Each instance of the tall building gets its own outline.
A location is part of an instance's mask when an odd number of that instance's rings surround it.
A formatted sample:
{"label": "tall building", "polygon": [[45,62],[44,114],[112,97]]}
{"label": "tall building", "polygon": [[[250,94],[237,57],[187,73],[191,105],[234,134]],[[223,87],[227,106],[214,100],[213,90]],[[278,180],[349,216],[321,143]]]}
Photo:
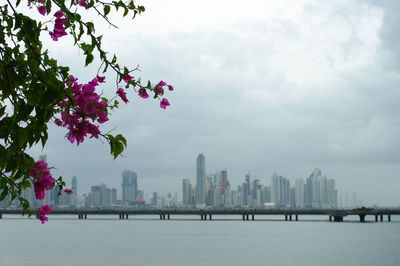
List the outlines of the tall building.
{"label": "tall building", "polygon": [[296,208],[304,208],[305,204],[304,193],[304,183],[303,179],[296,179],[295,182],[295,188],[296,204]]}
{"label": "tall building", "polygon": [[284,177],[280,176],[279,176],[275,173],[271,178],[271,194],[274,205],[279,208],[283,207],[287,207],[290,203],[290,181]]}
{"label": "tall building", "polygon": [[157,192],[153,192],[152,200],[151,201],[152,207],[156,208],[157,206],[158,208],[158,194]]}
{"label": "tall building", "polygon": [[309,178],[306,179],[304,194],[305,202],[305,207],[310,208],[337,208],[337,191],[335,188],[335,183],[333,179],[329,179],[325,176],[322,176],[322,171],[318,168],[314,169]]}
{"label": "tall building", "polygon": [[183,179],[182,184],[182,202],[184,206],[188,206],[193,204],[192,199],[192,187],[191,183],[189,179]]}
{"label": "tall building", "polygon": [[126,204],[135,201],[138,195],[137,177],[136,173],[130,170],[125,170],[122,174],[122,201]]}
{"label": "tall building", "polygon": [[196,167],[196,205],[204,206],[206,202],[205,203],[206,193],[206,188],[205,161],[205,156],[201,153],[200,153],[197,158]]}
{"label": "tall building", "polygon": [[78,190],[78,183],[77,178],[78,177],[74,176],[72,178],[71,187],[72,191],[73,189],[73,194],[70,196],[72,196],[71,199],[71,205],[76,206],[77,206]]}

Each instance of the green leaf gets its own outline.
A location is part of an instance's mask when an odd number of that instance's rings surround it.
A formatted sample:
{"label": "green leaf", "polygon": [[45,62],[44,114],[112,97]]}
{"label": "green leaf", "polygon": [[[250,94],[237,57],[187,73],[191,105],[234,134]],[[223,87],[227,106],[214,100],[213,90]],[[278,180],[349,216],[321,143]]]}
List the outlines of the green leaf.
{"label": "green leaf", "polygon": [[107,16],[109,13],[111,9],[109,5],[105,5],[104,8],[104,16]]}
{"label": "green leaf", "polygon": [[5,198],[8,194],[8,189],[7,188],[3,189],[3,190],[0,196],[0,202],[5,199]]}
{"label": "green leaf", "polygon": [[94,58],[94,56],[90,53],[91,54],[87,54],[85,62],[85,66],[88,66],[91,62],[92,64],[92,62]]}

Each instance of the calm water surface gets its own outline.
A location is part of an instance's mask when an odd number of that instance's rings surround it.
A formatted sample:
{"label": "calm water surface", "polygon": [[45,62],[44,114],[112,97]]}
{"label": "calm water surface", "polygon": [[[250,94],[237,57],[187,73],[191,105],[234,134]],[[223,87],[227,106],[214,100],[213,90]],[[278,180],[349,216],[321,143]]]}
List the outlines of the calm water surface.
{"label": "calm water surface", "polygon": [[271,217],[256,217],[256,221],[242,221],[240,217],[213,216],[213,221],[202,221],[197,218],[175,217],[170,220],[161,221],[152,216],[143,216],[122,220],[109,216],[89,216],[87,220],[80,220],[71,216],[49,216],[49,222],[43,225],[38,221],[5,214],[0,221],[0,265],[172,265],[176,266],[217,265],[305,265],[309,266],[334,265],[361,265],[365,266],[380,265],[400,266],[400,217],[393,217],[391,223],[385,222],[381,223],[369,222],[363,224],[351,221],[340,223],[327,222],[327,217],[314,217],[315,221],[310,221],[310,217],[300,217],[301,221],[283,222],[281,216]]}

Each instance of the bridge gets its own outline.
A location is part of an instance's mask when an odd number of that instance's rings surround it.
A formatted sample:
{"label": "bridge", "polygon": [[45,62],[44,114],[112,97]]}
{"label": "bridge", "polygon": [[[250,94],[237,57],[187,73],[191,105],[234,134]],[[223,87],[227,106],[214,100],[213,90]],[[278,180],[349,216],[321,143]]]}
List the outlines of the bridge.
{"label": "bridge", "polygon": [[[384,217],[387,217],[387,221],[390,222],[393,215],[400,215],[400,208],[396,209],[378,209],[361,208],[352,210],[344,209],[219,209],[135,209],[55,209],[48,215],[77,215],[79,219],[87,219],[87,215],[115,215],[119,217],[119,219],[127,219],[131,216],[140,215],[155,215],[159,216],[160,220],[170,220],[173,215],[192,215],[200,217],[201,220],[212,220],[215,215],[224,215],[241,216],[243,220],[249,220],[250,219],[254,221],[257,217],[269,215],[282,215],[285,221],[298,221],[300,216],[315,215],[328,216],[329,221],[339,222],[343,222],[344,217],[352,215],[354,216],[358,216],[360,222],[365,222],[365,216],[375,216],[375,222],[384,221]],[[0,209],[0,220],[3,216],[3,214],[22,214],[22,210],[16,209]]]}

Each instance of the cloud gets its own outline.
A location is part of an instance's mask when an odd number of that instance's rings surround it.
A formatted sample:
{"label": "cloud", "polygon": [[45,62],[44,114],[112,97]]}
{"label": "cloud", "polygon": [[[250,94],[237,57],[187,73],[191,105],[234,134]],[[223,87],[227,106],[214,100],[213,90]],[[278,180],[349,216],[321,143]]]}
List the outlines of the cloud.
{"label": "cloud", "polygon": [[[309,1],[293,6],[283,3],[270,8],[262,1],[250,1],[251,8],[246,13],[234,6],[228,11],[218,4],[204,23],[192,11],[206,7],[173,2],[169,8],[165,3],[151,4],[149,14],[139,18],[138,25],[130,30],[123,24],[120,31],[109,31],[102,41],[109,51],[116,51],[124,64],[135,66],[139,63],[141,71],[134,75],[157,82],[161,79],[173,84],[176,90],[166,96],[172,104],[165,112],[156,100],[138,98],[134,91],[128,91],[130,103],[121,107],[102,129],[123,133],[127,138],[129,145],[124,157],[113,162],[107,153],[108,147],[91,140],[76,148],[62,139],[63,129],[52,128],[48,147],[44,151],[57,167],[57,173],[69,176],[78,175],[84,191],[92,184],[104,182],[119,189],[122,170],[128,168],[139,173],[139,185],[149,196],[153,192],[180,191],[182,178],[190,178],[195,184],[195,158],[200,151],[206,155],[206,169],[208,173],[227,167],[231,185],[235,187],[243,181],[243,177],[249,170],[265,184],[269,184],[271,175],[276,171],[291,178],[307,177],[314,167],[319,167],[330,177],[336,178],[336,185],[344,192],[356,191],[370,203],[395,204],[395,195],[383,192],[376,196],[374,188],[378,176],[394,187],[399,185],[395,178],[400,147],[398,139],[400,127],[397,112],[400,94],[397,89],[399,74],[387,71],[387,64],[380,59],[389,51],[397,54],[395,17],[388,18],[386,6],[372,6],[368,2],[348,1]],[[72,65],[77,74],[83,68],[75,61],[84,60],[78,56],[71,58],[70,53],[58,52],[59,56]],[[114,95],[112,82],[102,88],[107,95]],[[83,73],[87,80],[92,76],[88,73]],[[378,170],[368,172],[374,165]],[[355,187],[359,182],[366,185]],[[107,80],[114,80],[110,74]],[[179,23],[184,26],[174,28]]]}

